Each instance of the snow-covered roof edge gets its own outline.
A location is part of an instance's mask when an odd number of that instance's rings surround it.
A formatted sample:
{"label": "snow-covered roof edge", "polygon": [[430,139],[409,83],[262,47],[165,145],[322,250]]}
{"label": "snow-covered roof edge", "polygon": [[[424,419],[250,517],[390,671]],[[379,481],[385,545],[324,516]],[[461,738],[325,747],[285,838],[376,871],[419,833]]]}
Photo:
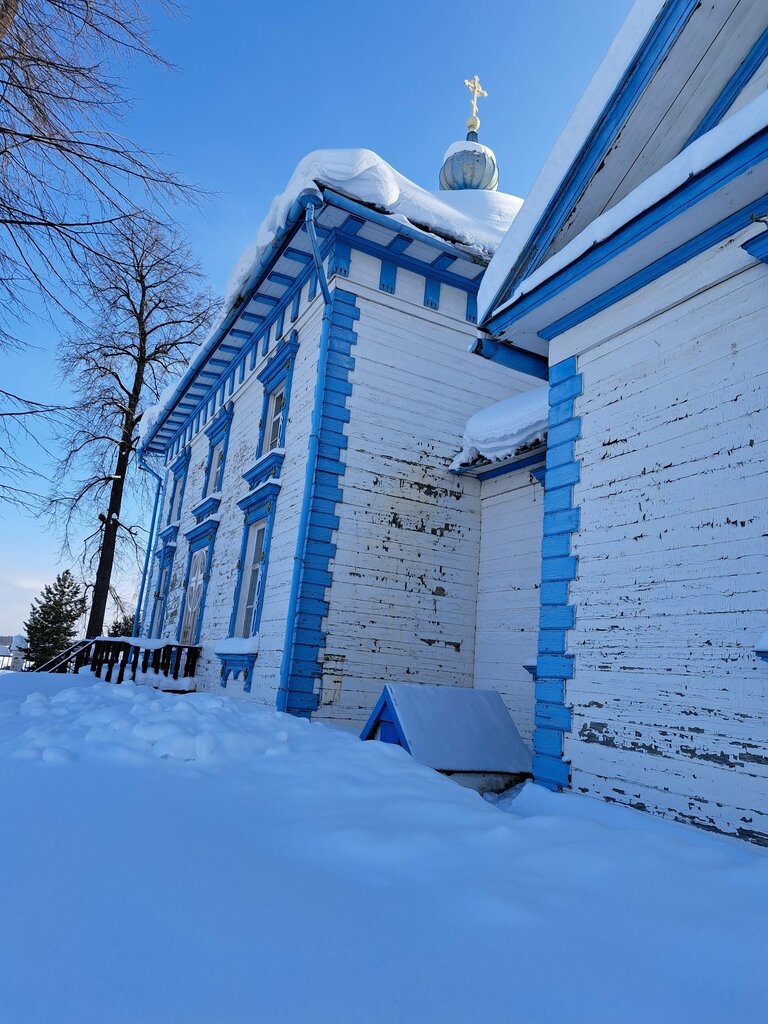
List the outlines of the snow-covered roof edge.
{"label": "snow-covered roof edge", "polygon": [[691,178],[700,174],[768,126],[768,91],[764,93],[687,146],[674,158],[645,180],[614,206],[600,215],[566,245],[520,282],[512,296],[494,312],[500,313],[574,262],[594,246],[610,237],[632,220],[665,198]]}
{"label": "snow-covered roof edge", "polygon": [[451,463],[450,470],[457,472],[483,458],[491,462],[505,461],[546,438],[548,419],[548,386],[544,385],[513,396],[496,403],[470,417],[465,428],[461,450]]}
{"label": "snow-covered roof edge", "polygon": [[496,221],[500,221],[499,201],[508,198],[508,219],[503,228],[461,210],[447,193],[438,196],[411,182],[371,150],[320,150],[310,153],[299,162],[283,192],[274,199],[253,243],[244,250],[230,274],[219,319],[193,357],[182,377],[167,388],[156,405],[146,410],[140,422],[140,446],[146,449],[163,418],[163,412],[174,405],[205,360],[238,319],[240,306],[249,296],[304,212],[299,197],[308,191],[321,195],[327,189],[392,216],[394,222],[447,242],[487,263],[501,240],[508,224],[517,214],[523,202],[515,197],[493,192]]}
{"label": "snow-covered roof edge", "polygon": [[497,300],[524,246],[541,219],[556,189],[586,141],[594,124],[609,101],[621,79],[667,0],[636,0],[600,65],[582,95],[539,172],[520,212],[491,260],[480,285],[478,297],[478,322],[482,323]]}

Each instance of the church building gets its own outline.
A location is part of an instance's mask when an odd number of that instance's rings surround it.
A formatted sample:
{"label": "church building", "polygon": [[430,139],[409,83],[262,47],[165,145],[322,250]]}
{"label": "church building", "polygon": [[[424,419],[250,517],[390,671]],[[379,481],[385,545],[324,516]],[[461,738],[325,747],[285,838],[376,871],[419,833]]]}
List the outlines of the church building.
{"label": "church building", "polygon": [[[495,154],[478,141],[477,97],[484,94],[475,75],[467,137],[447,149],[435,193],[415,185],[370,151],[319,151],[303,160],[232,275],[221,321],[175,388],[145,425],[141,456],[161,458],[165,473],[164,496],[142,621],[147,637],[201,648],[193,683],[197,689],[219,688],[298,715],[329,720],[360,731],[387,683],[423,683],[473,687],[478,670],[509,704],[525,705],[528,743],[532,739],[533,683],[522,662],[535,650],[539,546],[527,534],[514,542],[535,555],[527,566],[528,635],[513,673],[522,692],[514,694],[503,672],[481,665],[475,632],[481,543],[482,482],[477,473],[452,470],[468,419],[491,402],[540,388],[547,371],[545,359],[532,354],[519,369],[503,370],[469,352],[476,339],[478,289],[484,270],[522,203],[499,191]],[[541,510],[543,491],[526,470],[523,488]]]}
{"label": "church building", "polygon": [[[768,214],[768,6],[761,0],[641,0],[633,10],[561,135],[480,285],[480,353],[500,367],[498,380],[532,354],[545,355],[549,363],[548,410],[533,769],[538,781],[768,844]],[[510,661],[518,657],[510,632]]]}

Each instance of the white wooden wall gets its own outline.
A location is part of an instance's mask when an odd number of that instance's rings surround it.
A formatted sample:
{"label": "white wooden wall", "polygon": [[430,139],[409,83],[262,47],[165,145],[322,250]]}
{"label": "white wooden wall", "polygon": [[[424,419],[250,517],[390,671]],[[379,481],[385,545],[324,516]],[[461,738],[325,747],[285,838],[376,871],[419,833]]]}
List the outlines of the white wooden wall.
{"label": "white wooden wall", "polygon": [[535,695],[533,678],[522,665],[529,660],[535,662],[538,645],[539,600],[543,511],[543,487],[532,478],[529,469],[521,469],[481,483],[481,506],[482,510],[477,603],[474,680],[477,688],[497,690],[501,695],[523,739],[530,748],[532,744]]}
{"label": "white wooden wall", "polygon": [[[316,358],[321,328],[322,299],[318,296],[308,304],[305,285],[299,319],[291,325],[286,321],[286,336],[295,327],[298,331],[299,348],[294,370],[286,432],[286,453],[281,473],[281,485],[269,557],[260,632],[260,649],[254,672],[250,698],[274,706],[284,643],[285,625],[304,477],[316,372]],[[256,375],[274,352],[276,341],[273,337],[266,357],[260,356],[254,369],[227,399],[235,404],[221,494],[222,500],[201,632],[202,651],[196,675],[198,689],[219,689],[221,663],[213,652],[217,641],[228,635],[243,528],[243,515],[236,503],[248,494],[248,486],[241,475],[254,465],[264,390]],[[176,638],[189,548],[184,534],[196,524],[190,510],[201,501],[209,444],[203,429],[191,441],[191,455],[163,635]],[[229,681],[226,693],[235,696],[243,695],[242,680]],[[167,501],[162,525],[167,516]]]}
{"label": "white wooden wall", "polygon": [[530,386],[527,379],[511,372],[501,374],[496,366],[466,352],[476,328],[466,321],[466,292],[442,285],[439,311],[423,307],[424,277],[399,269],[395,296],[378,291],[380,261],[353,251],[349,279],[339,285],[357,293],[360,315],[353,373],[344,494],[328,616],[322,703],[316,715],[359,730],[387,682],[419,682],[472,686],[474,666],[474,640],[480,531],[478,480],[449,474],[447,466],[459,447],[466,419],[477,410]]}
{"label": "white wooden wall", "polygon": [[752,230],[708,252],[558,340],[553,346],[552,362],[578,352],[585,394],[576,404],[583,432],[576,453],[583,466],[574,499],[581,507],[581,530],[573,539],[579,574],[571,589],[577,621],[569,636],[576,667],[565,698],[574,708],[573,731],[564,744],[575,790],[713,828],[768,842],[768,665],[753,654],[753,645],[768,626],[768,270],[739,247]]}

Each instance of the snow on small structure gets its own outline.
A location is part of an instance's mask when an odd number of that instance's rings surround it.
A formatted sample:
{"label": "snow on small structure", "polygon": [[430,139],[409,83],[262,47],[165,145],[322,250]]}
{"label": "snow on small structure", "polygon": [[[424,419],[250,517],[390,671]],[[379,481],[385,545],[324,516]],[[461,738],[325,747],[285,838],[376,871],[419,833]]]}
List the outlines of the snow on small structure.
{"label": "snow on small structure", "polygon": [[214,653],[218,655],[240,655],[257,654],[259,650],[259,634],[249,637],[229,637],[221,639],[215,644]]}
{"label": "snow on small structure", "polygon": [[[361,736],[363,740],[379,740],[400,745],[419,762],[443,773],[470,776],[504,776],[500,788],[480,781],[479,789],[506,788],[511,784],[509,777],[531,774],[531,757],[498,692],[457,687],[419,684],[387,684]],[[458,778],[462,782],[475,787],[475,780]]]}
{"label": "snow on small structure", "polygon": [[473,464],[482,459],[492,463],[504,461],[546,439],[548,416],[548,386],[543,386],[501,401],[473,415],[468,421],[464,433],[462,451],[452,460],[451,469],[457,471]]}

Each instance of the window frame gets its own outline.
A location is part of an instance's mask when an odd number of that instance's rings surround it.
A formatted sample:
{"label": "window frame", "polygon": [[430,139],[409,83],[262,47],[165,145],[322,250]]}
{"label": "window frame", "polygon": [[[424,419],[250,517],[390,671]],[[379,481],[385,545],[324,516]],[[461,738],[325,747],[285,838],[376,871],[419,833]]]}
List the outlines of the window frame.
{"label": "window frame", "polygon": [[[251,638],[255,633],[254,624],[260,600],[266,555],[266,540],[269,523],[269,515],[246,522],[243,539],[242,576],[237,602],[234,607],[235,611],[233,637]],[[254,570],[256,570],[257,576],[250,605],[250,615],[248,615],[248,601]],[[248,553],[252,538],[254,538],[253,549],[249,560]],[[261,544],[257,550],[257,540],[261,532]],[[258,566],[256,554],[258,549]]]}
{"label": "window frame", "polygon": [[231,638],[242,634],[237,633],[241,595],[247,571],[246,560],[248,541],[251,529],[256,524],[264,520],[265,528],[261,560],[261,569],[247,638],[253,637],[259,632],[267,581],[270,549],[276,510],[276,501],[280,485],[274,478],[258,480],[254,483],[249,472],[245,479],[251,478],[252,493],[237,503],[243,511],[243,528],[237,570],[237,574],[228,634]]}
{"label": "window frame", "polygon": [[[299,346],[297,330],[292,330],[289,341],[281,342],[269,360],[257,375],[263,386],[263,398],[259,429],[259,438],[256,453],[257,459],[277,450],[284,450],[289,410],[292,380],[296,354]],[[270,414],[272,407],[272,396],[283,386],[283,399],[277,441],[273,448],[266,448],[268,426],[272,421]]]}
{"label": "window frame", "polygon": [[[157,582],[153,597],[148,636],[152,639],[161,639],[165,617],[175,554],[175,544],[167,543],[163,548],[158,558]],[[164,587],[162,586],[164,573],[166,574]]]}
{"label": "window frame", "polygon": [[188,642],[184,642],[186,646],[195,646],[199,645],[205,609],[205,605],[210,578],[215,539],[219,524],[217,520],[208,519],[191,530],[185,535],[189,546],[177,631],[177,643],[182,643],[182,634],[186,612],[191,569],[194,555],[203,549],[207,549],[199,609],[193,637]]}
{"label": "window frame", "polygon": [[[233,403],[230,402],[225,408],[220,411],[206,430],[205,433],[209,440],[209,444],[204,481],[202,492],[202,500],[220,492],[222,487],[226,461],[230,431],[233,415]],[[221,453],[221,462],[216,468],[215,480],[211,481],[214,455],[218,449]]]}
{"label": "window frame", "polygon": [[[172,476],[173,480],[171,488],[166,522],[166,526],[180,522],[190,459],[190,451],[187,447],[178,458],[169,466],[169,472]],[[178,513],[175,518],[172,516],[175,500],[178,493]]]}

